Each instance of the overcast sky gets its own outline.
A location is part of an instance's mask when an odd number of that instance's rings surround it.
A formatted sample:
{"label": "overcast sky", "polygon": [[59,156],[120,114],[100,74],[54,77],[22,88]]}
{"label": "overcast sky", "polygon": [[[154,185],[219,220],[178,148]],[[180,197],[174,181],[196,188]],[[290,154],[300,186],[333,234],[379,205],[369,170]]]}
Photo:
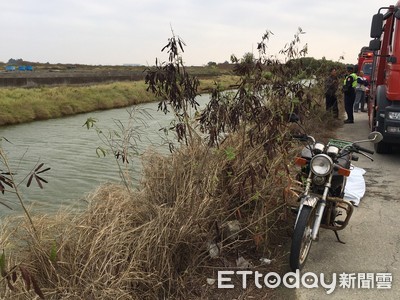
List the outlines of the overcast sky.
{"label": "overcast sky", "polygon": [[356,63],[357,55],[362,46],[368,45],[371,19],[381,6],[395,4],[396,0],[223,0],[50,0],[0,0],[0,61],[6,62],[11,58],[21,58],[32,62],[73,63],[111,65],[134,63],[148,65],[154,65],[156,57],[162,61],[167,60],[167,54],[160,51],[171,36],[171,26],[176,35],[181,37],[187,45],[183,57],[186,65],[204,65],[211,61],[219,63],[230,60],[231,53],[241,58],[244,53],[253,51],[267,29],[274,33],[268,44],[270,54],[277,54],[292,37],[300,26],[306,34],[302,36],[302,44],[308,43],[308,56],[319,59],[323,57],[336,61],[343,55],[346,63]]}

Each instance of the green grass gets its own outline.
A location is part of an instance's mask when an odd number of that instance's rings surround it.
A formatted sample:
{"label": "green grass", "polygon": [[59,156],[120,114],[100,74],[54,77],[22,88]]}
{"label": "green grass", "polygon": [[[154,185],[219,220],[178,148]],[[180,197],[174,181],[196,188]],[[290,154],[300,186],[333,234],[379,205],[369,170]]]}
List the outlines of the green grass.
{"label": "green grass", "polygon": [[[99,110],[104,110],[114,108],[124,107],[136,104],[149,102],[158,100],[152,93],[146,91],[146,86],[144,81],[133,81],[129,82],[118,82],[85,86],[64,86],[52,87],[26,88],[0,88],[0,125],[16,124],[39,120],[49,119]],[[212,79],[202,79],[200,85],[200,92],[205,92],[210,90],[217,80],[223,88],[227,88],[236,83],[236,77],[227,75],[223,75]]]}

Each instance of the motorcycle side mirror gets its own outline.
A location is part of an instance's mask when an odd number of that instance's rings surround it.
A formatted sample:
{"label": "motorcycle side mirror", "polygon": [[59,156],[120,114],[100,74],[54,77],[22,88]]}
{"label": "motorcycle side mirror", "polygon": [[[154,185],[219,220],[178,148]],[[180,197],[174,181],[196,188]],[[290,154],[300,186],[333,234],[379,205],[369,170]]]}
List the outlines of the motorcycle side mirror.
{"label": "motorcycle side mirror", "polygon": [[368,140],[374,143],[378,143],[383,140],[383,136],[380,132],[376,131],[371,132],[368,136]]}
{"label": "motorcycle side mirror", "polygon": [[292,114],[289,114],[289,122],[291,123],[295,123],[299,121],[299,117],[294,113],[290,113]]}

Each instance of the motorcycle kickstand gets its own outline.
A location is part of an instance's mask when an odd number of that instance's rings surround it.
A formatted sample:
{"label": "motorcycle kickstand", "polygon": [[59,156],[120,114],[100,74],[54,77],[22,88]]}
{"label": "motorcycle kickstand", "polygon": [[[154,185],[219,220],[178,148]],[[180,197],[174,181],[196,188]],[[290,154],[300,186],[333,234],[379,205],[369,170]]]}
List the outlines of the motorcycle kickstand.
{"label": "motorcycle kickstand", "polygon": [[342,244],[347,244],[341,240],[340,239],[337,231],[335,230],[333,230],[337,239],[338,242]]}

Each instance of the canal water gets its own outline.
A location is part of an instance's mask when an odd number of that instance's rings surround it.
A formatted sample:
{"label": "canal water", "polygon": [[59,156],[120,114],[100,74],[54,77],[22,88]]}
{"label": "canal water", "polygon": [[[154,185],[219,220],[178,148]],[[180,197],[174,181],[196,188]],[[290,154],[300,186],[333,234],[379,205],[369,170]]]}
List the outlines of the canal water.
{"label": "canal water", "polygon": [[[134,109],[134,116],[132,125],[138,136],[134,139],[140,154],[151,148],[164,153],[168,153],[168,147],[165,141],[165,136],[160,129],[170,125],[173,118],[172,114],[165,114],[157,110],[157,103],[146,103],[132,107],[87,113],[64,118],[33,122],[24,124],[0,127],[1,144],[6,153],[17,182],[21,182],[19,187],[23,195],[24,202],[30,207],[33,213],[54,213],[64,208],[72,208],[80,209],[86,205],[85,198],[88,194],[101,184],[107,182],[121,182],[117,165],[113,156],[99,157],[96,153],[96,148],[100,146],[106,148],[94,129],[89,130],[83,125],[89,117],[97,120],[96,124],[106,135],[110,129],[120,132],[118,128],[122,124],[127,127],[130,119],[128,114]],[[4,195],[0,194],[0,202],[5,203],[13,209],[11,210],[0,204],[0,216],[19,214],[22,210],[15,195],[6,192]],[[25,187],[27,182],[25,177],[37,164],[45,163],[43,168],[50,167],[49,171],[39,175],[48,181],[41,190],[34,180],[29,188]],[[140,158],[129,163],[130,173],[135,175],[137,181],[140,177],[141,165]],[[198,96],[198,102],[203,106],[209,99],[209,95]],[[5,171],[4,165],[0,164],[0,170]],[[170,140],[173,135],[169,134]]]}

